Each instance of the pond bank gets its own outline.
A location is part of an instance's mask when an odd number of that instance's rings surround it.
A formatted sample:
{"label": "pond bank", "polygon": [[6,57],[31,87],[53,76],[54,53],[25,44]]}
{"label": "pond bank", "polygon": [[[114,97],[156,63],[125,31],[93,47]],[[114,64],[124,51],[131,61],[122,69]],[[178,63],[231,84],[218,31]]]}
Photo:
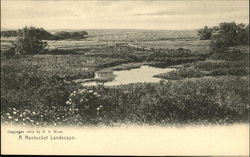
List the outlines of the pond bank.
{"label": "pond bank", "polygon": [[150,65],[152,63],[130,63],[128,64],[122,64],[114,67],[108,68],[103,69],[95,73],[95,77],[90,79],[79,79],[74,81],[81,83],[82,83],[83,86],[94,86],[98,84],[99,83],[104,84],[107,86],[112,86],[128,84],[133,83],[145,83],[143,82],[152,83],[158,82],[162,79],[153,76],[158,75],[162,73],[167,73],[176,69],[174,68],[160,68],[154,67]]}

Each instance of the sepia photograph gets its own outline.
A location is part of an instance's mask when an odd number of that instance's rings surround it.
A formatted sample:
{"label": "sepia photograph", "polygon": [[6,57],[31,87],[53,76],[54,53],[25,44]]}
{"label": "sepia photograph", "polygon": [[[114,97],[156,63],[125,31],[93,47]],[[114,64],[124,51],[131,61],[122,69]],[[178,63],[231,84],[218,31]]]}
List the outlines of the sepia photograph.
{"label": "sepia photograph", "polygon": [[249,156],[249,110],[250,106],[249,65],[249,0],[243,0],[92,0],[1,0],[1,154],[28,155],[161,155],[241,156]]}

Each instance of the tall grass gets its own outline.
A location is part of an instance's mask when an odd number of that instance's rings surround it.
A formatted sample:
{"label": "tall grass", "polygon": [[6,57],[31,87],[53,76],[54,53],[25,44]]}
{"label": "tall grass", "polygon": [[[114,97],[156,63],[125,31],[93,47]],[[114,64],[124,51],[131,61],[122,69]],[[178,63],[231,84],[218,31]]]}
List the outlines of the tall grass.
{"label": "tall grass", "polygon": [[157,123],[161,124],[172,123],[176,124],[185,123],[221,123],[242,122],[246,122],[248,118],[249,98],[248,96],[249,92],[249,87],[245,85],[249,83],[247,78],[227,77],[215,78],[203,78],[192,80],[184,80],[173,82],[167,82],[160,84],[135,84],[114,88],[100,88],[92,89],[101,95],[101,100],[99,105],[103,106],[102,110],[94,118],[97,122],[104,123],[110,123],[125,122],[154,124]]}

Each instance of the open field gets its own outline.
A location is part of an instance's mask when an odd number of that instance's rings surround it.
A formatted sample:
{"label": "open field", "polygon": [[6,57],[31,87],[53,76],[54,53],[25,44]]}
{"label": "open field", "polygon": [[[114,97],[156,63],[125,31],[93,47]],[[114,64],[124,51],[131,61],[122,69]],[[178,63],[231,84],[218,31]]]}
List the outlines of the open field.
{"label": "open field", "polygon": [[154,41],[149,41],[133,43],[139,46],[152,48],[173,49],[182,48],[189,49],[195,52],[202,53],[208,53],[209,51],[209,40],[196,40],[190,39],[192,40],[187,40],[175,39],[177,40],[172,40]]}
{"label": "open field", "polygon": [[[130,42],[134,45],[134,42],[142,42],[140,46],[145,46],[143,45],[147,44],[147,46],[156,46],[156,48],[159,46],[164,44],[164,41],[174,40],[178,39],[179,40],[196,40],[197,38],[196,34],[197,36],[196,30],[182,31],[175,31],[153,30],[155,31],[147,30],[121,30],[117,29],[119,30],[87,30],[90,36],[86,39],[82,40],[75,41],[77,40],[67,40],[51,41],[47,41],[49,46],[49,49],[58,49],[56,48],[63,49],[85,48],[87,47],[104,45],[111,44],[111,45],[116,42]],[[11,45],[10,41],[16,40],[15,39],[15,37],[11,37],[7,38],[5,37],[1,37],[1,48],[4,49]],[[170,46],[170,48],[172,47],[176,47],[176,43],[173,43],[169,42],[169,44],[174,46]],[[58,32],[60,30],[51,30],[54,32]],[[147,42],[151,43],[152,41],[152,45],[148,44]],[[180,41],[180,45],[184,43]],[[145,42],[147,43],[142,43]],[[167,47],[162,47],[165,48]]]}
{"label": "open field", "polygon": [[[188,39],[192,38],[193,39],[197,39],[197,30],[148,30],[144,30],[124,29],[102,29],[104,30],[93,29],[87,30],[89,29],[85,30],[88,32],[89,36],[87,40],[102,41],[107,41],[122,42],[126,42],[145,41],[153,41],[174,39],[178,38],[179,39]],[[52,30],[53,32],[57,32],[61,30]],[[70,31],[74,31],[72,30],[67,30]]]}

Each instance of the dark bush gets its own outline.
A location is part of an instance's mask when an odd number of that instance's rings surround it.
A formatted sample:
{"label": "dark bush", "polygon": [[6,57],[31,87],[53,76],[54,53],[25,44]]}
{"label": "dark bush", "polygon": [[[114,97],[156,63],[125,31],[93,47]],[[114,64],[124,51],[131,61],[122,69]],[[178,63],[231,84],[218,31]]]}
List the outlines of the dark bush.
{"label": "dark bush", "polygon": [[19,55],[30,54],[39,54],[45,51],[45,47],[47,46],[47,43],[42,41],[41,39],[41,35],[39,31],[37,31],[37,29],[33,27],[27,28],[29,27],[26,27],[18,31],[17,35],[17,39],[14,43],[13,41],[13,45],[15,49],[15,54]]}
{"label": "dark bush", "polygon": [[245,26],[245,24],[239,23],[241,24],[237,24],[234,22],[228,22],[230,23],[225,22],[224,23],[220,23],[217,37],[212,40],[210,44],[210,52],[213,53],[221,53],[227,50],[228,47],[243,44],[248,44],[249,42],[249,25]]}
{"label": "dark bush", "polygon": [[208,28],[206,25],[203,29],[198,30],[198,33],[200,40],[206,40],[211,39],[212,34],[213,30],[212,28]]}
{"label": "dark bush", "polygon": [[55,38],[59,40],[66,39],[73,39],[77,40],[86,38],[88,34],[86,31],[71,32],[61,31],[62,32],[57,32],[54,34]]}

